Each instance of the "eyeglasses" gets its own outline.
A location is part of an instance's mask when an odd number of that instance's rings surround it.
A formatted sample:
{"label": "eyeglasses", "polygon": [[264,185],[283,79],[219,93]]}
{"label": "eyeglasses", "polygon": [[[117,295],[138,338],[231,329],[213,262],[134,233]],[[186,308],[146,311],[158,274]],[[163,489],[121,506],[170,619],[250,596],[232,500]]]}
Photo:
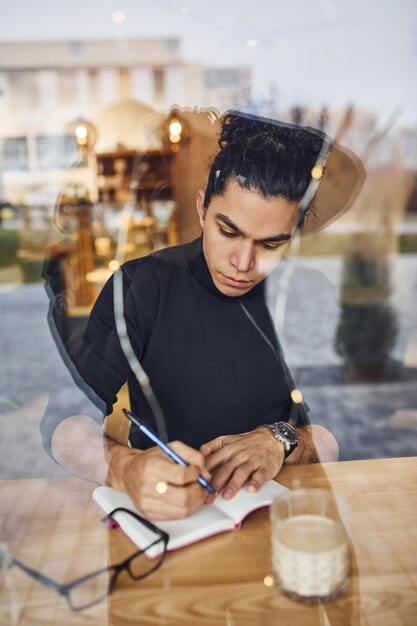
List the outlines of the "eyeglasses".
{"label": "eyeglasses", "polygon": [[[163,563],[166,553],[169,535],[144,518],[129,509],[119,507],[112,511],[100,521],[104,522],[113,521],[117,524],[113,517],[118,512],[129,514],[156,535],[155,539],[145,548],[136,552],[126,559],[117,564],[92,572],[65,584],[60,584],[10,555],[7,564],[9,566],[15,565],[27,574],[45,586],[53,590],[65,598],[70,609],[74,611],[81,611],[95,605],[111,594],[121,573],[125,570],[131,578],[136,581],[141,580],[157,570]],[[157,558],[151,560],[145,555],[149,550],[161,543],[161,551]]]}

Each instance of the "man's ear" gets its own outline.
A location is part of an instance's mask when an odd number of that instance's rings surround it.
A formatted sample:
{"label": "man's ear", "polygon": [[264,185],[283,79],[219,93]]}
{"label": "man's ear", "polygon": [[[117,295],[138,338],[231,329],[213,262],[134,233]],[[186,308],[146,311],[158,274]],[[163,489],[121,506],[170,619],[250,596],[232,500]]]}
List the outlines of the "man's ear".
{"label": "man's ear", "polygon": [[201,189],[197,191],[196,202],[196,206],[199,217],[199,221],[202,228],[203,229],[204,229],[204,225],[206,212],[206,207],[204,206],[204,202],[205,192]]}

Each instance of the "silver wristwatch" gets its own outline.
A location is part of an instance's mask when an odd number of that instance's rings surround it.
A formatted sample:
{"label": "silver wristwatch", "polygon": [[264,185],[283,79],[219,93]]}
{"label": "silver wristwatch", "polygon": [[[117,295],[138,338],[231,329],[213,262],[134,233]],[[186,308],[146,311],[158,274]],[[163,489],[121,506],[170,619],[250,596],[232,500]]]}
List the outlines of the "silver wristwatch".
{"label": "silver wristwatch", "polygon": [[298,439],[297,432],[294,427],[289,424],[290,423],[280,421],[278,422],[262,425],[270,429],[275,439],[283,444],[284,448],[284,460],[288,457],[298,445]]}

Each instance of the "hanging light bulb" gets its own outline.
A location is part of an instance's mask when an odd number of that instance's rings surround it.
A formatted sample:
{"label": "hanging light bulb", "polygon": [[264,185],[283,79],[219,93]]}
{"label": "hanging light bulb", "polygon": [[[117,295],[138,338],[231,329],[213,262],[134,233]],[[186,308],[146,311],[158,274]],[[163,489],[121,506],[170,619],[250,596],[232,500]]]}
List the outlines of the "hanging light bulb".
{"label": "hanging light bulb", "polygon": [[170,123],[169,128],[170,135],[181,135],[182,130],[182,126],[180,121],[179,120],[174,118]]}

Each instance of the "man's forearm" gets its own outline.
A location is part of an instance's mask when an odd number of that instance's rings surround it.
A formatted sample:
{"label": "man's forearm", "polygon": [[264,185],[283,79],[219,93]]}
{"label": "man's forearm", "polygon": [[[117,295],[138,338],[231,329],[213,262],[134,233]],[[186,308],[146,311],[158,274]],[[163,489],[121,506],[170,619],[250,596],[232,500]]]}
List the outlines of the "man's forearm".
{"label": "man's forearm", "polygon": [[297,428],[298,440],[298,446],[289,456],[285,461],[286,464],[298,464],[337,461],[338,459],[339,451],[337,442],[333,435],[324,427],[316,425]]}
{"label": "man's forearm", "polygon": [[117,443],[107,437],[97,423],[85,416],[73,416],[61,422],[56,429],[52,438],[52,452],[54,457],[59,464],[72,473],[82,478],[100,484],[109,484],[118,488],[120,482],[119,478],[123,473],[121,467],[132,452],[128,447]]}

